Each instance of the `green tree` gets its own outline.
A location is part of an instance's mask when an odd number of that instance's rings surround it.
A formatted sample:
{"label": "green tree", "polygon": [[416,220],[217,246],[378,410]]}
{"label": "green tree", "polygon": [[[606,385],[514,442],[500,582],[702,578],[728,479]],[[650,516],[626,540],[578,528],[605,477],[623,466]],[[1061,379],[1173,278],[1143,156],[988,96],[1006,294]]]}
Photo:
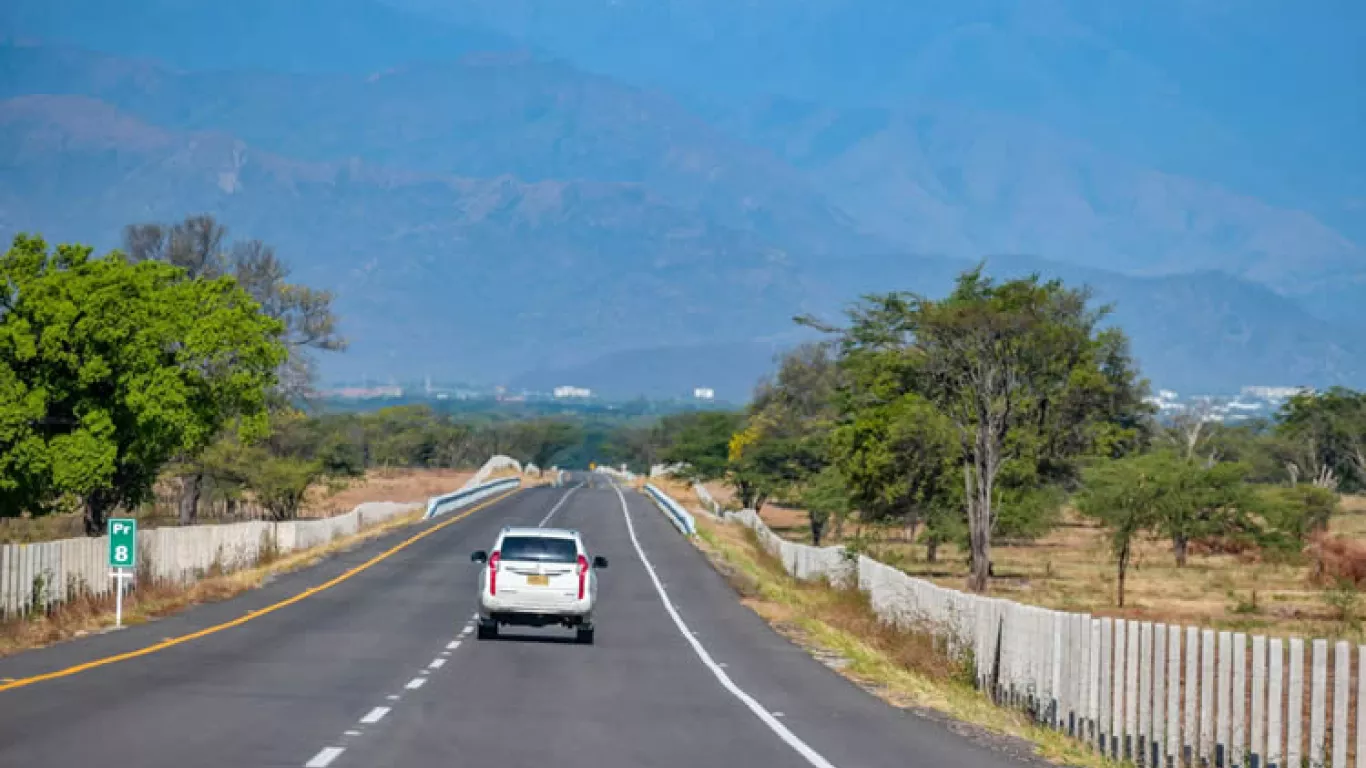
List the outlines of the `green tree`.
{"label": "green tree", "polygon": [[1076,498],[1076,505],[1079,512],[1100,522],[1110,533],[1110,546],[1117,566],[1117,605],[1124,607],[1126,576],[1132,557],[1135,540],[1145,531],[1158,523],[1159,511],[1168,501],[1177,481],[1172,473],[1182,465],[1163,456],[1149,454],[1108,461],[1099,461],[1083,471],[1083,488]]}
{"label": "green tree", "polygon": [[1137,447],[1147,406],[1123,337],[1116,331],[1098,328],[1107,310],[1090,308],[1088,291],[1069,289],[1057,281],[1041,281],[1037,276],[1000,282],[985,277],[982,266],[961,275],[954,290],[942,301],[904,292],[868,297],[851,311],[848,328],[832,328],[802,317],[799,321],[838,334],[847,384],[842,399],[847,414],[912,393],[927,400],[954,425],[961,457],[972,566],[971,588],[985,590],[991,571],[991,540],[999,522],[1002,469],[1015,458],[1028,465],[1015,474],[1034,483],[1069,477],[1077,457],[1094,453],[1120,455]]}
{"label": "green tree", "polygon": [[[906,394],[886,404],[862,408],[834,430],[830,441],[832,457],[846,481],[852,502],[870,520],[899,519],[913,535],[919,524],[934,517],[938,523],[936,534],[949,533],[949,518],[962,515],[962,477],[960,449],[952,423],[928,401],[915,394]],[[935,548],[949,540],[937,535],[926,541]]]}
{"label": "green tree", "polygon": [[1252,502],[1246,481],[1247,466],[1235,463],[1198,464],[1166,452],[1154,453],[1153,462],[1164,462],[1173,487],[1160,512],[1158,527],[1171,540],[1177,567],[1187,565],[1189,544],[1193,541],[1251,534],[1253,525],[1248,515]]}
{"label": "green tree", "polygon": [[1306,392],[1291,398],[1282,408],[1277,429],[1278,434],[1290,441],[1296,450],[1285,460],[1293,482],[1305,481],[1317,486],[1350,493],[1366,488],[1366,393],[1336,387],[1322,393]]}
{"label": "green tree", "polygon": [[827,526],[832,519],[838,520],[846,516],[849,510],[849,498],[845,483],[837,468],[833,466],[828,466],[812,477],[801,490],[799,500],[809,514],[811,538],[813,546],[820,546]]}
{"label": "green tree", "polygon": [[662,421],[661,427],[668,441],[668,446],[662,457],[666,463],[683,463],[688,465],[688,475],[698,481],[716,480],[725,476],[727,472],[731,437],[743,427],[743,414],[717,411],[701,411],[667,416]]}
{"label": "green tree", "polygon": [[20,235],[0,262],[0,414],[0,470],[0,501],[6,515],[50,510],[64,495],[82,500],[87,533],[99,535],[109,510],[146,500],[159,471],[177,456],[197,453],[231,422],[247,433],[264,429],[266,398],[286,353],[280,341],[283,324],[260,313],[258,304],[229,278],[186,280],[181,269],[160,263],[131,264],[118,254],[93,259],[89,248],[63,245],[50,252],[43,240]]}
{"label": "green tree", "polygon": [[[179,267],[187,280],[215,279],[230,275],[259,305],[262,312],[283,324],[281,339],[289,353],[281,363],[271,407],[288,408],[290,400],[309,397],[313,378],[312,350],[337,351],[346,348],[346,340],[339,334],[330,293],[287,282],[290,270],[269,245],[255,239],[226,245],[228,231],[213,216],[200,213],[173,224],[144,223],[127,226],[124,233],[125,258],[134,263],[157,262]],[[195,452],[178,457],[176,474],[181,477],[180,520],[182,525],[194,523],[207,470]]]}

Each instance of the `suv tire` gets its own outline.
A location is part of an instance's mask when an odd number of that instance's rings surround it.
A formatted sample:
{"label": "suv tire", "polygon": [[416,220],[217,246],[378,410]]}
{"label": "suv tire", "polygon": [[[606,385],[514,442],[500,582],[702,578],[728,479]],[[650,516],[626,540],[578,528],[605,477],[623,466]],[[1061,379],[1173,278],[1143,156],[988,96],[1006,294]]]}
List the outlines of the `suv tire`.
{"label": "suv tire", "polygon": [[498,635],[498,627],[496,622],[490,621],[480,621],[477,627],[476,635],[477,639],[482,640],[495,639]]}
{"label": "suv tire", "polygon": [[594,644],[594,628],[590,627],[588,628],[578,628],[576,631],[576,642],[579,644]]}

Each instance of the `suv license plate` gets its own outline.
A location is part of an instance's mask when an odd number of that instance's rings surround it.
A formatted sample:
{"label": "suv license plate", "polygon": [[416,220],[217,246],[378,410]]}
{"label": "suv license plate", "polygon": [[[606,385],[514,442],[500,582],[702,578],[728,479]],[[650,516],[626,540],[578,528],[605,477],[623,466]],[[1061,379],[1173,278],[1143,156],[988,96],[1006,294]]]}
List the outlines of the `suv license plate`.
{"label": "suv license plate", "polygon": [[549,580],[548,575],[529,575],[527,578],[528,585],[533,586],[548,586]]}

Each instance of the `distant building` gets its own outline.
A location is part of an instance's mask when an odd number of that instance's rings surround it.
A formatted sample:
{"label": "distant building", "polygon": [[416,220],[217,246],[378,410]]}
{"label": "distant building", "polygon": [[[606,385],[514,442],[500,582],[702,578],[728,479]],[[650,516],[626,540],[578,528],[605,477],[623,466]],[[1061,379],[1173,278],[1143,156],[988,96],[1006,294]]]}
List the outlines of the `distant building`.
{"label": "distant building", "polygon": [[713,388],[704,388],[700,387],[694,389],[693,394],[694,399],[707,401],[711,401],[715,399],[715,393]]}
{"label": "distant building", "polygon": [[376,387],[346,387],[327,391],[327,395],[341,399],[364,399],[399,398],[403,396],[404,390],[398,386],[380,386]]}
{"label": "distant building", "polygon": [[1299,387],[1247,386],[1242,388],[1241,394],[1248,397],[1274,401],[1283,401],[1302,393],[1313,392],[1310,388]]}
{"label": "distant building", "polygon": [[558,386],[553,391],[554,397],[558,399],[575,398],[587,398],[591,397],[592,393],[591,389],[572,386]]}

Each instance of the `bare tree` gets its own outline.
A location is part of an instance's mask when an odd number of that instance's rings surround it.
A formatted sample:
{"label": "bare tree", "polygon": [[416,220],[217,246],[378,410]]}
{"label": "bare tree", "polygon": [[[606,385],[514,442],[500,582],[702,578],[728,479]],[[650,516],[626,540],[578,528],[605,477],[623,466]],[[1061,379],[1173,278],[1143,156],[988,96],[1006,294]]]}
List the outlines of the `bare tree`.
{"label": "bare tree", "polygon": [[[1169,438],[1187,461],[1195,461],[1197,455],[1210,437],[1209,425],[1217,420],[1217,413],[1221,403],[1213,398],[1201,398],[1184,408],[1173,417]],[[1206,458],[1206,466],[1211,466],[1220,459],[1216,448]]]}
{"label": "bare tree", "polygon": [[[212,215],[199,214],[170,225],[151,223],[129,225],[124,231],[124,252],[129,261],[158,261],[182,268],[189,279],[210,279],[230,274],[261,306],[261,311],[285,324],[284,342],[291,352],[280,370],[278,395],[282,403],[311,396],[314,373],[311,351],[338,351],[346,348],[346,340],[340,335],[330,293],[288,282],[289,268],[268,244],[256,239],[238,242],[225,250],[228,232]],[[182,525],[194,523],[206,476],[194,457],[184,457],[178,517]]]}

